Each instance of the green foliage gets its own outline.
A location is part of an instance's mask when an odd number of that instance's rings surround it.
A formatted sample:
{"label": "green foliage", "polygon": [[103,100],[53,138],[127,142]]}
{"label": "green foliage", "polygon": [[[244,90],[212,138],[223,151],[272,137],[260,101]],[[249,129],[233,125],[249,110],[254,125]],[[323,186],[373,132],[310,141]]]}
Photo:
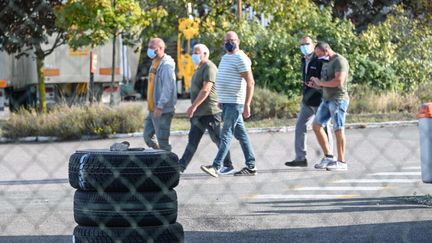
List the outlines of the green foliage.
{"label": "green foliage", "polygon": [[225,33],[229,30],[237,31],[241,40],[241,47],[252,60],[255,79],[258,86],[267,88],[294,97],[301,94],[301,54],[299,46],[300,38],[306,35],[311,35],[328,42],[339,52],[343,54],[347,53],[352,44],[351,39],[355,40],[352,24],[348,21],[334,20],[329,9],[321,10],[310,1],[290,0],[286,1],[258,1],[253,4],[265,11],[268,4],[278,11],[271,13],[274,18],[269,27],[262,27],[258,21],[249,21],[245,19],[238,21],[229,21],[229,18],[219,17],[217,26],[209,26],[203,25],[204,29],[210,29],[214,31],[203,31],[201,35],[201,42],[209,46],[212,53],[211,58],[217,64],[224,53],[222,45]]}
{"label": "green foliage", "polygon": [[104,44],[115,36],[122,34],[124,43],[131,44],[136,42],[144,28],[149,25],[153,19],[167,14],[162,8],[154,8],[144,12],[137,1],[133,0],[76,0],[71,0],[57,10],[57,24],[68,30],[69,43],[72,47],[76,48],[84,46],[95,46]]}
{"label": "green foliage", "polygon": [[363,52],[355,59],[359,62],[360,70],[354,74],[354,82],[361,84],[367,84],[372,88],[376,90],[405,91],[412,91],[418,88],[419,84],[431,81],[432,69],[432,63],[430,60],[432,53],[432,29],[428,26],[423,25],[417,20],[408,18],[403,8],[399,6],[394,13],[389,16],[386,21],[378,25],[369,26],[368,30],[361,34],[358,38],[358,49]]}
{"label": "green foliage", "polygon": [[2,127],[3,132],[3,136],[14,139],[29,136],[54,136],[63,139],[78,139],[85,135],[99,135],[105,137],[111,134],[120,133],[128,133],[137,131],[142,129],[144,117],[144,111],[142,106],[138,104],[132,105],[127,104],[115,107],[100,105],[73,107],[58,106],[48,113],[38,113],[34,110],[26,110],[24,109],[12,114]]}
{"label": "green foliage", "polygon": [[[34,54],[37,60],[38,70],[39,94],[39,107],[42,112],[46,112],[45,78],[41,69],[45,57],[49,55],[59,46],[65,43],[66,35],[64,29],[56,25],[55,9],[63,6],[63,1],[59,0],[17,0],[13,1],[0,1],[0,51],[5,51],[18,57],[22,55]],[[54,41],[47,47],[43,47],[48,41],[48,37],[53,37]]]}
{"label": "green foliage", "polygon": [[[58,27],[55,23],[56,17],[54,13],[54,9],[59,7],[63,4],[61,0],[17,0],[13,1],[0,1],[0,7],[1,11],[0,18],[0,51],[5,51],[11,54],[20,54],[27,51],[35,51],[36,56],[43,58],[51,53],[54,48],[64,43],[64,34],[63,29]],[[56,36],[56,42],[46,50],[42,50],[42,45],[48,40],[48,36]]]}

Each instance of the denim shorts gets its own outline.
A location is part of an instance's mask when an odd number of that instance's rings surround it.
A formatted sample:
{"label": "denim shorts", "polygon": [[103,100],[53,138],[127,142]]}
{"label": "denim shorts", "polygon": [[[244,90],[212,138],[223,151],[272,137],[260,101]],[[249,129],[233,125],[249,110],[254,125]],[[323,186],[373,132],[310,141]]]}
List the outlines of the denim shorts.
{"label": "denim shorts", "polygon": [[349,105],[349,100],[323,100],[317,110],[315,118],[313,123],[318,124],[322,126],[327,126],[327,124],[331,117],[333,123],[333,130],[336,131],[342,129],[344,129],[346,117],[347,110]]}

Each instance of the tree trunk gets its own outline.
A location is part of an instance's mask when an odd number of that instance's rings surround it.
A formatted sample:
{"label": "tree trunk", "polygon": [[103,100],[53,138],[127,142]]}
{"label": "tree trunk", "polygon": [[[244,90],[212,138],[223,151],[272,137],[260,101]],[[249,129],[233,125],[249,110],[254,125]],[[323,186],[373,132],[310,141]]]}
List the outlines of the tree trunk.
{"label": "tree trunk", "polygon": [[39,111],[43,113],[46,113],[47,111],[46,96],[45,84],[44,67],[44,56],[38,55],[37,56],[37,68],[39,88]]}
{"label": "tree trunk", "polygon": [[112,60],[111,78],[111,88],[110,101],[110,105],[113,106],[114,104],[114,97],[115,79],[115,64],[116,46],[116,35],[114,35],[113,40]]}

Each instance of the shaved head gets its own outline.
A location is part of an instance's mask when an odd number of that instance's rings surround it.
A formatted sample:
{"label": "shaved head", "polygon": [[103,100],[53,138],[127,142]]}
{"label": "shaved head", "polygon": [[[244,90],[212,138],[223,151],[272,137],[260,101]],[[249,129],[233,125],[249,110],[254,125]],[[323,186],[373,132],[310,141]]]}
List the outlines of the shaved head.
{"label": "shaved head", "polygon": [[162,58],[165,54],[165,42],[160,38],[153,38],[149,41],[148,48],[151,49],[155,50],[155,52],[158,58]]}
{"label": "shaved head", "polygon": [[225,40],[237,40],[239,39],[237,33],[233,31],[229,31],[229,33],[228,31],[225,37]]}
{"label": "shaved head", "polygon": [[235,53],[240,50],[240,41],[238,36],[236,32],[232,31],[228,31],[225,36],[224,41],[225,45],[227,45],[227,43],[234,42],[236,44],[235,49],[231,50],[233,51],[228,51],[231,53]]}
{"label": "shaved head", "polygon": [[165,42],[160,38],[154,38],[150,40],[149,45],[149,46],[152,45],[152,47],[165,49]]}

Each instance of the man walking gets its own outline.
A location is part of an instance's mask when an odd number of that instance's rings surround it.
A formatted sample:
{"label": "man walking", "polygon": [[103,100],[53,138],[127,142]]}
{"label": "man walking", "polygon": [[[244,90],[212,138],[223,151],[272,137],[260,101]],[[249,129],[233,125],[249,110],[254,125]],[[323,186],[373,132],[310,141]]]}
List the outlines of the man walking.
{"label": "man walking", "polygon": [[227,52],[222,58],[219,67],[216,80],[216,90],[218,94],[218,98],[223,110],[223,118],[224,122],[221,134],[221,139],[218,152],[214,160],[212,165],[205,166],[201,166],[201,170],[214,177],[218,177],[222,162],[225,158],[227,154],[231,144],[233,136],[239,141],[245,158],[246,167],[234,174],[235,176],[252,175],[256,175],[257,171],[255,165],[255,155],[246,129],[244,123],[243,117],[247,118],[250,117],[250,106],[254,91],[254,86],[255,82],[253,76],[251,68],[251,61],[243,51],[239,49],[240,41],[236,32],[231,31],[226,34],[224,41],[224,46]]}
{"label": "man walking", "polygon": [[[322,91],[308,86],[307,83],[310,81],[311,77],[315,77],[320,78],[321,76],[322,61],[314,54],[315,44],[310,36],[304,36],[300,41],[300,50],[304,56],[302,60],[303,93],[303,97],[295,129],[295,159],[285,163],[286,166],[297,167],[307,167],[308,164],[306,156],[307,152],[307,142],[306,137],[308,124],[311,122],[321,102],[322,96]],[[332,136],[330,134],[329,139],[331,140]],[[325,130],[327,132],[326,127]]]}
{"label": "man walking", "polygon": [[[170,127],[174,114],[177,98],[175,80],[176,80],[175,71],[175,63],[172,57],[166,54],[165,53],[165,44],[163,40],[159,38],[152,38],[148,45],[147,56],[153,60],[149,73],[149,77],[147,93],[147,100],[149,113],[144,124],[144,139],[147,145],[155,149],[161,149],[171,151],[171,146],[169,143]],[[157,141],[155,138],[156,134]]]}
{"label": "man walking", "polygon": [[[192,158],[206,129],[207,129],[211,139],[218,147],[220,142],[221,120],[221,110],[218,106],[217,96],[215,86],[217,70],[216,66],[209,58],[210,53],[208,47],[203,44],[198,44],[194,46],[194,53],[192,57],[194,64],[199,66],[192,77],[190,94],[192,104],[187,110],[188,117],[190,118],[191,126],[189,133],[187,146],[179,162],[182,172],[186,169]],[[229,152],[228,152],[224,160],[224,166],[219,170],[219,174],[232,174],[234,171]]]}
{"label": "man walking", "polygon": [[[321,79],[312,77],[309,85],[312,87],[322,87],[323,91],[323,100],[319,107],[313,123],[313,129],[325,156],[320,163],[314,166],[318,169],[326,169],[330,171],[334,171],[347,170],[347,164],[345,160],[345,148],[346,142],[344,129],[346,114],[349,104],[349,98],[347,90],[347,86],[349,69],[349,64],[346,58],[332,50],[327,42],[318,42],[315,48],[315,52],[318,57],[329,60],[328,62],[323,65]],[[331,117],[333,121],[333,126],[336,137],[338,158],[335,160],[329,146],[328,139],[323,127],[326,126]]]}

